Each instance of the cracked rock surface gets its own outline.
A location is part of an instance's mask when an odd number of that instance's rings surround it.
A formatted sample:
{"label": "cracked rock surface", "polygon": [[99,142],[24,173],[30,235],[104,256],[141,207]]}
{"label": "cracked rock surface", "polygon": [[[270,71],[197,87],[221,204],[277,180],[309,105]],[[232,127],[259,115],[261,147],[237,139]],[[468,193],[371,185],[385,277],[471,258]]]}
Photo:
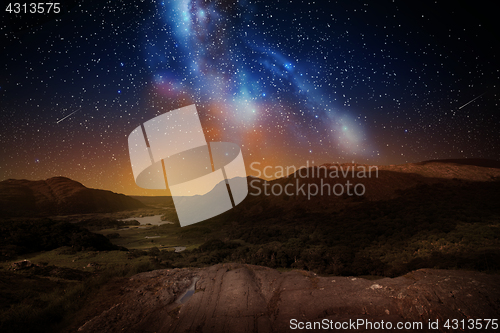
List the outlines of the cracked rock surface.
{"label": "cracked rock surface", "polygon": [[[283,273],[266,267],[238,264],[220,264],[206,268],[167,269],[138,274],[128,279],[121,279],[110,284],[82,310],[86,317],[73,329],[82,332],[290,332],[290,320],[307,321],[320,321],[324,319],[339,321],[362,319],[397,323],[401,321],[418,321],[426,323],[430,320],[485,318],[500,318],[500,280],[498,275],[489,275],[477,272],[425,269],[418,270],[396,278],[386,278],[374,281],[353,277],[321,277],[309,272],[296,270]],[[194,284],[195,291],[189,299],[181,304],[178,299]],[[438,331],[447,331],[441,326]]]}

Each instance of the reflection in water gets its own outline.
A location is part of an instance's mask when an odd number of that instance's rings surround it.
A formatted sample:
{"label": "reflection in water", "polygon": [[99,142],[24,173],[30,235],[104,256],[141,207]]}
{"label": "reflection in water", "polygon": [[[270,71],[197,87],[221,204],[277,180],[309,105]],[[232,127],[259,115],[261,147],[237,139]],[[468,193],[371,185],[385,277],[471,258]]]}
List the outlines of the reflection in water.
{"label": "reflection in water", "polygon": [[164,221],[160,220],[162,215],[153,215],[155,216],[137,217],[133,217],[125,219],[120,220],[123,221],[130,221],[134,220],[138,221],[141,225],[145,225],[149,223],[149,224],[154,225],[169,224],[173,224],[172,222]]}
{"label": "reflection in water", "polygon": [[194,290],[188,290],[185,294],[179,301],[179,303],[183,304],[194,294]]}
{"label": "reflection in water", "polygon": [[198,276],[194,276],[191,284],[189,288],[178,298],[177,302],[181,304],[183,304],[186,302],[194,295],[195,291],[196,282],[200,279]]}

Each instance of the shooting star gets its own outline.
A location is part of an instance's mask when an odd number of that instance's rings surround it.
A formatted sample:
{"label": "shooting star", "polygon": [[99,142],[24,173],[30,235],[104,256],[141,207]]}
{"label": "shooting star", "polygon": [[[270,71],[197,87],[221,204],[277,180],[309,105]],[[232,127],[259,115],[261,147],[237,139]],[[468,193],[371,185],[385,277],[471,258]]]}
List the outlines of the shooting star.
{"label": "shooting star", "polygon": [[80,106],[80,108],[73,112],[61,119],[56,122],[56,124],[57,124],[65,119],[69,117],[80,110],[81,108]]}
{"label": "shooting star", "polygon": [[482,94],[476,97],[465,104],[461,106],[458,108],[459,110],[471,103],[482,96],[488,92],[487,90],[486,92],[485,92]]}

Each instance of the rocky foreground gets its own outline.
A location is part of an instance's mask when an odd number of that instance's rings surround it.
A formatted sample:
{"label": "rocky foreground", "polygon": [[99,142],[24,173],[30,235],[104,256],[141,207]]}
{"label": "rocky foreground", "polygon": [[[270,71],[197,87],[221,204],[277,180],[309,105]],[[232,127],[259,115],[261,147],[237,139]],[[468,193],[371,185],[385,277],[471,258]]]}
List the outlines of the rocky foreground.
{"label": "rocky foreground", "polygon": [[[135,275],[131,278],[114,281],[83,309],[81,322],[72,329],[81,332],[286,332],[310,322],[327,322],[333,326],[337,322],[351,322],[361,319],[372,322],[391,322],[394,328],[398,322],[423,322],[423,328],[405,331],[429,331],[427,324],[438,320],[438,332],[452,331],[444,327],[447,319],[465,320],[465,326],[470,319],[500,319],[500,279],[498,275],[489,275],[475,272],[426,269],[418,270],[396,278],[386,278],[373,281],[354,277],[321,277],[309,272],[296,270],[282,273],[266,267],[237,264],[220,264],[207,268],[165,269]],[[350,326],[349,332],[366,332],[372,330],[362,324],[354,329]]]}

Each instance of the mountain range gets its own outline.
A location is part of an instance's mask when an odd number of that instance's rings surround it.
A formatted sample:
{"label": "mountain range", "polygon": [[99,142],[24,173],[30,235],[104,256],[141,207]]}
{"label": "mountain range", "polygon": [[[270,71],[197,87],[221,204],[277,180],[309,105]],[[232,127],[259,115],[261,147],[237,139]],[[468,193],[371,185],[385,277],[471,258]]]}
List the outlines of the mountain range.
{"label": "mountain range", "polygon": [[[306,207],[310,211],[333,211],[343,208],[347,205],[363,201],[375,201],[392,199],[401,195],[401,191],[423,185],[439,184],[454,185],[461,185],[465,182],[486,182],[500,179],[500,162],[486,159],[456,159],[427,161],[400,165],[374,166],[353,163],[335,164],[327,164],[300,169],[286,176],[268,181],[248,175],[249,193],[247,197],[238,207],[238,212],[246,216],[262,213],[264,207],[273,206],[300,209]],[[160,202],[172,205],[172,197],[133,197],[104,190],[88,188],[78,182],[65,177],[54,177],[49,179],[36,181],[8,179],[0,182],[0,217],[27,216],[45,216],[113,212],[143,208],[147,205]],[[355,185],[363,184],[363,195],[347,195],[347,181],[351,184],[351,193]],[[330,194],[313,193],[316,188],[320,190],[330,188]],[[344,193],[338,196],[340,185],[344,186]],[[332,188],[337,185],[338,194],[334,194]],[[225,181],[216,187],[225,186]],[[284,192],[285,187],[288,191],[289,195]]]}
{"label": "mountain range", "polygon": [[[500,162],[491,160],[443,160],[429,161],[399,165],[373,166],[353,163],[335,164],[327,164],[300,169],[286,176],[269,181],[250,176],[248,177],[249,189],[249,195],[236,209],[244,216],[255,216],[275,208],[282,209],[287,213],[298,210],[325,213],[337,211],[364,202],[386,201],[400,197],[409,191],[413,192],[423,186],[431,186],[462,187],[473,183],[486,184],[500,180]],[[353,188],[359,183],[358,194],[363,190],[363,195],[356,195]],[[349,186],[351,196],[346,192]],[[320,193],[323,187],[324,193]],[[335,186],[336,192],[332,191]]]}
{"label": "mountain range", "polygon": [[54,177],[49,179],[36,181],[8,179],[0,182],[0,217],[25,216],[45,216],[75,214],[92,213],[102,213],[142,208],[146,206],[137,200],[122,194],[118,194],[110,191],[88,188],[78,182],[65,177]]}

